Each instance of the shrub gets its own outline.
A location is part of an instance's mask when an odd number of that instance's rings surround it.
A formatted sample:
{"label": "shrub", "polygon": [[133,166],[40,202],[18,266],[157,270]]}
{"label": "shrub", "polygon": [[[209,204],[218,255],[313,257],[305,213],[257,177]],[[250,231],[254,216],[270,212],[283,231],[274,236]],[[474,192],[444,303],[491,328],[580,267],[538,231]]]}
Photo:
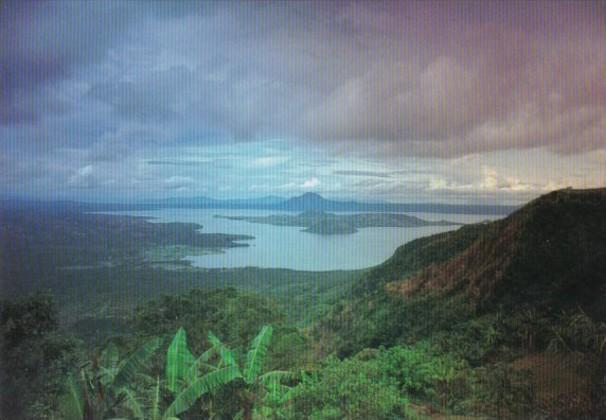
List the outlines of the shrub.
{"label": "shrub", "polygon": [[322,370],[305,377],[295,390],[293,407],[295,418],[300,419],[384,419],[393,418],[403,414],[407,401],[400,393],[396,382],[393,378],[388,377],[376,361],[365,362],[355,359],[349,359],[342,361],[330,356],[325,362]]}

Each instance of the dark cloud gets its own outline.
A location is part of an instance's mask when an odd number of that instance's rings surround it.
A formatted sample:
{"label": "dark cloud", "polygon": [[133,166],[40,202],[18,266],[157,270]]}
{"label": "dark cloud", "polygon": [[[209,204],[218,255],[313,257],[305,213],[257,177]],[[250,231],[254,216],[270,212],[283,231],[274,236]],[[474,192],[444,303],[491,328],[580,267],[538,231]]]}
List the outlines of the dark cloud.
{"label": "dark cloud", "polygon": [[145,122],[163,122],[177,118],[176,104],[184,89],[189,86],[191,79],[191,73],[182,66],[176,66],[163,71],[152,72],[141,80],[133,81],[102,82],[92,87],[89,92],[91,96],[102,101],[111,106],[113,111],[122,118],[129,118]]}
{"label": "dark cloud", "polygon": [[123,35],[131,15],[120,3],[72,2],[3,1],[0,6],[0,88],[3,93],[0,97],[0,122],[7,124],[32,121],[40,114],[47,111],[36,106],[37,102],[43,99],[40,95],[48,84],[67,79],[74,76],[81,66],[100,60],[104,57],[109,46]]}
{"label": "dark cloud", "polygon": [[[552,4],[533,2],[530,13],[521,20],[506,21],[512,6],[475,4],[476,14],[450,14],[451,6],[441,10],[442,3],[430,3],[433,14],[422,15],[411,35],[421,53],[399,50],[397,45],[391,58],[376,62],[359,75],[347,78],[306,113],[302,131],[319,141],[330,139],[359,142],[382,141],[396,143],[384,148],[396,154],[447,157],[477,152],[513,148],[521,149],[545,146],[561,153],[581,152],[603,147],[606,136],[606,116],[604,72],[606,68],[606,50],[600,47],[606,35],[602,5],[596,3]],[[382,21],[387,28],[396,25],[397,13],[387,17],[374,10],[365,10],[365,22]],[[435,31],[433,35],[423,34],[425,26]],[[495,8],[496,14],[481,13]],[[569,16],[570,8],[576,12]]]}
{"label": "dark cloud", "polygon": [[[493,151],[542,149],[566,157],[606,148],[606,48],[606,5],[601,1],[463,2],[149,2],[145,1],[99,2],[54,1],[42,2],[7,0],[0,2],[0,136],[3,158],[21,155],[31,162],[44,162],[74,186],[94,188],[112,184],[103,171],[121,162],[135,167],[122,169],[134,185],[146,184],[132,173],[192,166],[193,159],[172,159],[183,148],[272,140],[299,147],[325,150],[324,155],[339,161],[351,157],[385,162],[410,157],[444,159]],[[395,178],[414,174],[360,169],[333,171],[343,177]],[[63,149],[77,150],[77,165],[54,161]],[[322,167],[319,159],[306,163],[311,180]],[[376,186],[383,191],[404,187],[389,183]],[[175,149],[170,159],[162,154],[167,145]],[[191,188],[173,179],[176,189]],[[60,166],[69,166],[69,176]],[[25,173],[13,166],[14,173]]]}
{"label": "dark cloud", "polygon": [[312,5],[307,3],[261,4],[230,3],[222,7],[211,3],[185,3],[173,10],[164,3],[114,2],[102,6],[95,2],[22,3],[4,2],[1,62],[4,92],[0,110],[3,124],[32,122],[39,116],[73,112],[84,99],[61,98],[60,89],[48,87],[62,81],[84,84],[87,96],[110,107],[114,125],[129,119],[152,125],[173,121],[213,132],[214,136],[244,141],[278,137],[294,140],[396,142],[400,147],[386,147],[401,154],[445,157],[489,150],[546,146],[562,154],[595,149],[603,145],[606,117],[604,72],[606,55],[601,45],[606,37],[602,2],[567,3],[441,2],[392,3],[362,2]]}

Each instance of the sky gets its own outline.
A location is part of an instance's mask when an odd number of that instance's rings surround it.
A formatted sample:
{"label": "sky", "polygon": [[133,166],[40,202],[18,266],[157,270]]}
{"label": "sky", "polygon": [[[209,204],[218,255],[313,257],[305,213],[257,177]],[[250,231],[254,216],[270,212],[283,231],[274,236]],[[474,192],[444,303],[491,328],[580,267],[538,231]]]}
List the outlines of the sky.
{"label": "sky", "polygon": [[606,1],[354,2],[142,2],[0,1],[0,196],[7,197],[117,201],[175,197],[245,198],[272,195],[287,197],[313,191],[329,198],[401,202],[522,203],[551,190],[564,187],[587,188],[606,186]]}

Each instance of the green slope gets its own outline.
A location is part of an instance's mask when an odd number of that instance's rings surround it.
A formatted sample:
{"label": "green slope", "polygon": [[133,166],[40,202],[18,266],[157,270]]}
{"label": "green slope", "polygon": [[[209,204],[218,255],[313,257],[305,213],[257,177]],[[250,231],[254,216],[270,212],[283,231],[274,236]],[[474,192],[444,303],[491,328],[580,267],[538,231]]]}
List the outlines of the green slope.
{"label": "green slope", "polygon": [[[606,390],[602,381],[606,374],[606,189],[590,190],[564,190],[551,193],[539,198],[502,220],[486,224],[467,226],[455,231],[416,240],[402,247],[385,263],[368,272],[355,291],[354,297],[336,306],[330,316],[316,325],[314,332],[318,337],[334,337],[334,347],[327,349],[341,356],[352,356],[366,348],[427,343],[436,351],[464,361],[472,368],[498,372],[501,367],[528,371],[533,378],[534,409],[549,413],[555,418],[568,418],[578,414],[598,416],[606,412]],[[569,380],[571,389],[562,386],[563,379]]]}

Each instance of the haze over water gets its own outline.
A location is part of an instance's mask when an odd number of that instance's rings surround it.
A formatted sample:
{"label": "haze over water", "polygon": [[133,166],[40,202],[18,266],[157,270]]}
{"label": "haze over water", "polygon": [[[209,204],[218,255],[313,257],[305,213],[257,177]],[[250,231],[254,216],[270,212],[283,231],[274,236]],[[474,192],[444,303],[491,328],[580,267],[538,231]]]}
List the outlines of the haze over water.
{"label": "haze over water", "polygon": [[[202,224],[204,233],[217,233],[240,234],[255,236],[253,240],[245,241],[251,246],[225,249],[223,253],[199,256],[190,256],[186,258],[196,267],[209,268],[226,268],[247,267],[280,268],[310,271],[345,270],[367,268],[381,263],[391,256],[399,246],[418,238],[458,228],[460,226],[434,226],[410,228],[387,227],[381,228],[361,228],[356,234],[342,235],[321,235],[302,232],[303,227],[277,226],[216,218],[213,215],[245,216],[263,216],[282,213],[277,211],[209,209],[164,209],[149,211],[113,212],[115,214],[150,217],[153,222],[185,222]],[[495,216],[428,213],[406,213],[427,220],[446,220],[465,223],[473,223],[495,218]]]}

